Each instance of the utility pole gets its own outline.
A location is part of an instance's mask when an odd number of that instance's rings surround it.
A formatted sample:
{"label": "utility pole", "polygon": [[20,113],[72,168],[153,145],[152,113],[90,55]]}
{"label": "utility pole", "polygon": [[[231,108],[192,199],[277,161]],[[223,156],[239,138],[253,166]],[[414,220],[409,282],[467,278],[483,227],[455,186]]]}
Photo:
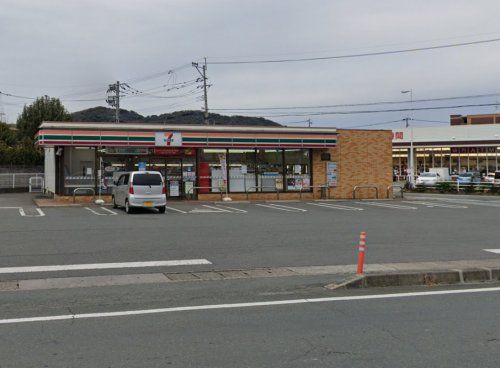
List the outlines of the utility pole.
{"label": "utility pole", "polygon": [[200,67],[198,63],[196,62],[192,62],[192,66],[195,67],[198,72],[201,76],[203,80],[204,100],[204,124],[208,125],[209,124],[208,115],[208,106],[207,85],[207,79],[206,75],[207,65],[206,56],[204,59],[204,63],[201,67],[201,71],[200,72]]}
{"label": "utility pole", "polygon": [[[413,135],[413,125],[410,131],[410,144],[409,161],[408,165],[409,173],[409,185],[413,190],[414,184],[415,169],[414,164],[414,158]],[[411,89],[409,90],[404,90],[400,93],[404,94],[410,93],[410,110],[405,119],[405,127],[408,128],[409,126],[409,120],[411,120],[411,116],[413,108],[413,90]]]}
{"label": "utility pole", "polygon": [[312,125],[312,122],[310,118],[308,119],[307,120],[309,129]]}
{"label": "utility pole", "polygon": [[108,97],[106,98],[106,102],[111,106],[115,108],[115,122],[118,123],[120,122],[119,112],[120,108],[120,82],[118,81],[114,84],[110,84],[108,90],[107,89]]}

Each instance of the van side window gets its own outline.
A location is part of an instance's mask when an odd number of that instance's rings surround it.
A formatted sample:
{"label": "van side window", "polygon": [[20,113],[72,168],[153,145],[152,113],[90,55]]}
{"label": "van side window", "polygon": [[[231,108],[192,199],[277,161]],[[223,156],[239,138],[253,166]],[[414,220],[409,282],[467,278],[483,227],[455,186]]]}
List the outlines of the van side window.
{"label": "van side window", "polygon": [[128,185],[129,179],[130,174],[125,174],[123,177],[123,185]]}

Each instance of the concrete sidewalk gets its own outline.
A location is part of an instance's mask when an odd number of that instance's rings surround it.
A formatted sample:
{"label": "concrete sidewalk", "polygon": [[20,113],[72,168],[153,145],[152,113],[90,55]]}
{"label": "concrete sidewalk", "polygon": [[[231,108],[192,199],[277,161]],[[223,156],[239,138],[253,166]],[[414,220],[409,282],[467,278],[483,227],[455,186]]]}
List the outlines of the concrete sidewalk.
{"label": "concrete sidewalk", "polygon": [[91,276],[17,280],[11,280],[0,282],[0,291],[55,289],[141,284],[183,282],[216,281],[239,279],[249,279],[271,277],[309,276],[322,275],[331,276],[331,283],[325,286],[329,289],[363,287],[426,285],[449,284],[475,282],[500,281],[500,259],[471,260],[436,262],[397,263],[375,264],[366,265],[364,275],[356,275],[356,265],[337,265],[317,266],[219,270],[175,273],[161,273]]}

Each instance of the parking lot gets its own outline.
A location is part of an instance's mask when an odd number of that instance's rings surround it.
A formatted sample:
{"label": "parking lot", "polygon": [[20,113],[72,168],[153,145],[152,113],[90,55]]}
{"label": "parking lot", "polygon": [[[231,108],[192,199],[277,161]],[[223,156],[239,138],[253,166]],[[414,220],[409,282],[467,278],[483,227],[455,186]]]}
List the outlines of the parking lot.
{"label": "parking lot", "polygon": [[[201,259],[209,261],[201,264],[176,265],[175,270],[194,269],[198,270],[262,267],[353,264],[356,259],[356,248],[360,231],[366,231],[368,240],[367,263],[404,262],[494,258],[496,254],[485,249],[500,249],[497,231],[500,218],[500,199],[477,197],[412,195],[402,200],[386,201],[326,201],[218,203],[186,202],[168,202],[167,214],[160,214],[153,210],[143,210],[131,215],[108,206],[35,207],[31,199],[21,195],[1,195],[0,212],[0,238],[2,245],[0,252],[0,268],[54,265],[130,262],[152,262],[151,270],[164,270],[167,266],[153,262],[168,260]],[[7,279],[17,275],[0,272],[0,278]],[[102,272],[113,273],[121,270],[111,269]],[[41,276],[31,272],[32,277]]]}

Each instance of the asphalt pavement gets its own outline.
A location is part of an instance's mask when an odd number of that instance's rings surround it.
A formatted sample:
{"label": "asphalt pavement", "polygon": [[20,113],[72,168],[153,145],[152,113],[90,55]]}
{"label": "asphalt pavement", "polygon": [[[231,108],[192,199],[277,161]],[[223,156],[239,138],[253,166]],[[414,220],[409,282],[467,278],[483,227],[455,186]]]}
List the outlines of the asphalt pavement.
{"label": "asphalt pavement", "polygon": [[[361,230],[367,232],[367,263],[435,261],[475,259],[491,259],[496,255],[483,249],[499,249],[498,224],[500,220],[500,198],[434,196],[424,195],[393,201],[321,201],[240,203],[222,204],[191,202],[170,202],[166,214],[161,215],[153,211],[144,211],[128,216],[122,210],[109,207],[87,206],[55,208],[38,208],[24,199],[18,204],[24,211],[23,217],[14,200],[1,195],[0,212],[0,268],[49,265],[86,264],[194,259],[206,259],[209,263],[200,265],[148,268],[152,272],[164,272],[197,270],[353,264],[356,260],[356,248]],[[92,275],[93,270],[57,273],[65,275]],[[0,279],[19,278],[19,275],[0,273]],[[123,273],[119,270],[100,270],[101,273]],[[40,277],[41,274],[30,273],[27,277]],[[56,276],[52,273],[43,273],[49,277]],[[141,268],[129,272],[144,272]]]}
{"label": "asphalt pavement", "polygon": [[[60,290],[25,293],[17,292],[3,293],[0,309],[0,345],[1,367],[250,367],[497,367],[500,356],[500,322],[498,318],[500,287],[485,289],[475,286],[447,288],[377,289],[330,292],[321,287],[328,279],[307,277],[260,280],[240,280],[200,283]],[[41,321],[25,321],[26,317],[43,317]],[[62,320],[53,319],[59,316],[67,317]]]}
{"label": "asphalt pavement", "polygon": [[[375,367],[497,367],[500,356],[500,285],[494,282],[433,287],[345,289],[330,290],[324,286],[342,282],[344,266],[355,263],[360,230],[367,232],[367,262],[381,269],[417,267],[420,260],[432,269],[435,261],[479,260],[483,263],[449,262],[450,267],[495,263],[499,257],[498,228],[500,217],[500,197],[411,195],[400,201],[327,201],[222,203],[170,202],[166,215],[144,210],[132,215],[106,206],[49,207],[37,208],[27,194],[0,195],[0,367]],[[21,280],[26,285],[41,283],[43,288],[10,289]],[[204,271],[204,281],[187,282],[199,272]],[[251,277],[239,279],[240,269],[246,269]],[[407,266],[388,262],[411,262]],[[343,271],[332,275],[332,269]]]}

